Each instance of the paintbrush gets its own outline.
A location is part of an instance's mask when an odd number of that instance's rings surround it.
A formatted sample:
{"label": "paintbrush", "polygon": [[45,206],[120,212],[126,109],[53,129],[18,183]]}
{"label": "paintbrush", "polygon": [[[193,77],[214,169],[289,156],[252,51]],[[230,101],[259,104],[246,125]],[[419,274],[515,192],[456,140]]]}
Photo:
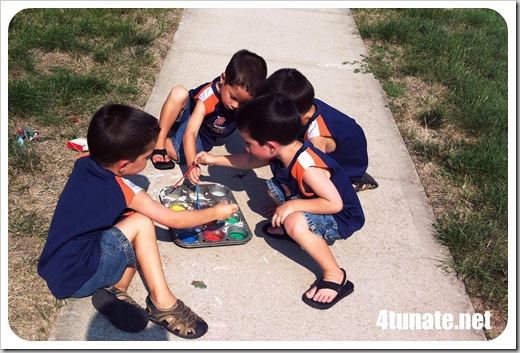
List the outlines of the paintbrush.
{"label": "paintbrush", "polygon": [[200,210],[200,205],[199,188],[199,184],[196,184],[196,188],[195,186],[196,192],[196,197],[197,205],[197,209]]}
{"label": "paintbrush", "polygon": [[194,163],[186,172],[173,186],[174,188],[177,187],[180,182],[190,173],[193,169],[194,168],[198,165],[198,163]]}

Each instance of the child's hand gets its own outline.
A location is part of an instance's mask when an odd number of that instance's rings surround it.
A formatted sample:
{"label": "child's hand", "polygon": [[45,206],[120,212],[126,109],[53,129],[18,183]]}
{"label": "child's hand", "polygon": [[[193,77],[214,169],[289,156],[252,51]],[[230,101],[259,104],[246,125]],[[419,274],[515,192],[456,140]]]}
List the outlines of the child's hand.
{"label": "child's hand", "polygon": [[203,165],[210,165],[210,167],[213,163],[214,156],[204,151],[199,153],[195,156],[195,158],[194,162]]}
{"label": "child's hand", "polygon": [[284,203],[277,207],[272,217],[272,226],[275,227],[281,227],[283,224],[286,217],[291,214],[297,211],[293,206],[293,202],[292,201],[288,201]]}
{"label": "child's hand", "polygon": [[192,169],[188,175],[188,178],[191,183],[196,185],[200,183],[201,168],[198,165]]}
{"label": "child's hand", "polygon": [[224,220],[229,218],[238,212],[238,205],[235,203],[231,203],[223,201],[214,206],[217,214],[217,219],[220,220]]}

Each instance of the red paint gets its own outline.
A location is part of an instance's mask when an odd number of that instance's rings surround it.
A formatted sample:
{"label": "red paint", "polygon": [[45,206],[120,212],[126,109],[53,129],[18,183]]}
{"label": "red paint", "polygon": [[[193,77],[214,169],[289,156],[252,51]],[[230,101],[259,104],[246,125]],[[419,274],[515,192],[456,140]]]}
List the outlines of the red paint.
{"label": "red paint", "polygon": [[221,241],[224,236],[224,232],[220,230],[215,230],[213,231],[207,231],[203,232],[203,238],[209,241]]}

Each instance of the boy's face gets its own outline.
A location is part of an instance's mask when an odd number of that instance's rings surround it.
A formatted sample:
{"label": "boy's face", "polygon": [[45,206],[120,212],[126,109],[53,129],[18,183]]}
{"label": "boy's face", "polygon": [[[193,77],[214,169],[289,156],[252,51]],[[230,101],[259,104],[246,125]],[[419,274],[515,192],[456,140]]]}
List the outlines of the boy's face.
{"label": "boy's face", "polygon": [[155,143],[151,143],[148,147],[145,153],[144,153],[138,157],[133,161],[129,162],[124,172],[124,175],[133,175],[137,174],[143,170],[146,167],[148,159],[150,159],[154,148],[155,147]]}
{"label": "boy's face", "polygon": [[247,103],[252,100],[252,96],[242,87],[236,85],[232,86],[224,83],[221,88],[220,92],[222,101],[226,109],[230,110],[234,110]]}
{"label": "boy's face", "polygon": [[265,160],[272,159],[273,155],[269,145],[267,144],[263,145],[263,146],[259,144],[256,140],[252,139],[247,132],[243,131],[239,131],[245,143],[245,151],[260,160]]}

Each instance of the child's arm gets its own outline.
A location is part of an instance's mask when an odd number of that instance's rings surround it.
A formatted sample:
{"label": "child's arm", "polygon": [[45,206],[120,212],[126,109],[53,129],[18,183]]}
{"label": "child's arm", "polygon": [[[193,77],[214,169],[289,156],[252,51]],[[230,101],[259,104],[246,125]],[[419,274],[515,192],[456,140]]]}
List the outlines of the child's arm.
{"label": "child's arm", "polygon": [[330,179],[330,173],[326,170],[321,168],[311,167],[304,172],[303,179],[306,189],[311,191],[318,197],[311,199],[300,199],[290,200],[277,207],[272,219],[272,225],[277,227],[281,226],[288,215],[295,212],[303,211],[316,214],[334,214],[342,210],[343,206],[343,202],[341,196]]}
{"label": "child's arm", "polygon": [[325,153],[330,153],[334,152],[336,148],[336,144],[333,138],[324,136],[317,136],[310,139],[309,140],[314,146],[320,150]]}
{"label": "child's arm", "polygon": [[200,152],[195,158],[195,162],[203,165],[218,166],[230,167],[240,169],[253,169],[265,166],[269,164],[269,160],[260,160],[248,153],[241,153],[229,155],[213,155],[206,152]]}
{"label": "child's arm", "polygon": [[[200,128],[206,114],[206,109],[203,102],[199,100],[196,104],[187,124],[185,132],[183,138],[183,145],[184,153],[187,165],[190,166],[192,165],[195,159],[196,151],[196,139],[199,133]],[[200,169],[195,168],[190,172],[189,179],[191,180],[196,178],[192,178],[192,175],[198,179],[200,175]]]}
{"label": "child's arm", "polygon": [[154,200],[143,190],[136,194],[128,207],[163,225],[173,228],[189,228],[216,220],[223,220],[229,218],[238,211],[238,205],[234,203],[220,203],[214,207],[197,210],[174,211]]}

